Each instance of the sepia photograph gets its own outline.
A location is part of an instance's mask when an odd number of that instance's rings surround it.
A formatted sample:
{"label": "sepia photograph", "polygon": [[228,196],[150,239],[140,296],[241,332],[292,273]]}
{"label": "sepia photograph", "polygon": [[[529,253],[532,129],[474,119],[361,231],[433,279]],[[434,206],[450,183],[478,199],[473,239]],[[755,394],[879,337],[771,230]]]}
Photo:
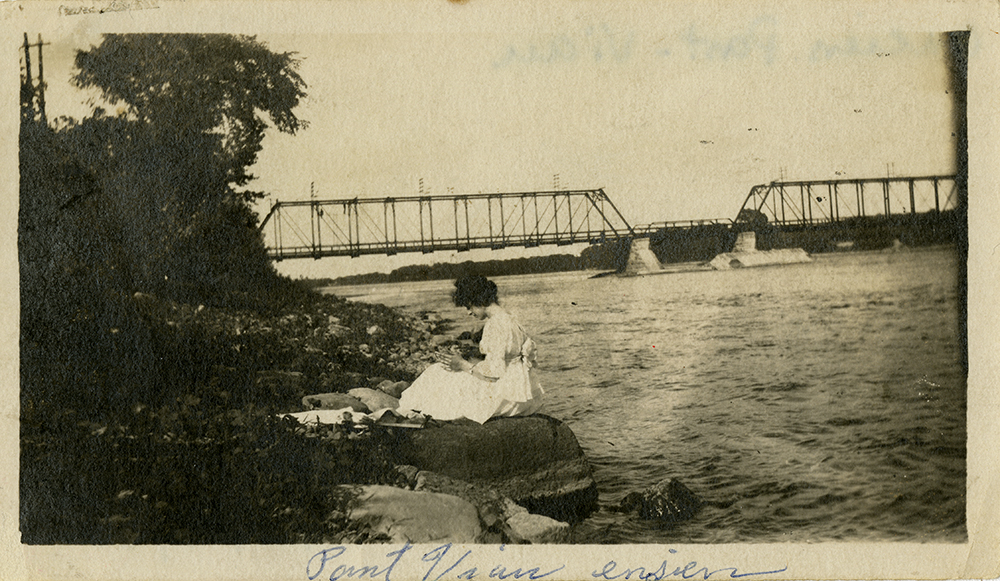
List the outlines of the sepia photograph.
{"label": "sepia photograph", "polygon": [[985,3],[925,3],[912,11],[890,4],[817,3],[579,2],[177,2],[119,0],[3,5],[8,78],[18,63],[18,100],[10,99],[10,193],[9,499],[14,571],[23,578],[192,578],[361,579],[965,578],[997,576],[994,440],[996,434],[994,240],[996,143],[992,133],[998,23]]}

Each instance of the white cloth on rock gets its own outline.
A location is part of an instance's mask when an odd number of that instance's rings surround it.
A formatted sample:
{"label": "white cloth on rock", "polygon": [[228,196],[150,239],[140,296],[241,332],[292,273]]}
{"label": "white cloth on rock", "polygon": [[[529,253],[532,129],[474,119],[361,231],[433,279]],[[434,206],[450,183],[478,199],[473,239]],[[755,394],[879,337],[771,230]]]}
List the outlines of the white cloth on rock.
{"label": "white cloth on rock", "polygon": [[401,396],[399,412],[415,411],[439,420],[467,418],[482,424],[491,417],[529,415],[539,410],[543,391],[535,375],[536,346],[514,317],[505,311],[501,310],[486,320],[479,348],[485,359],[475,365],[475,371],[497,381],[486,381],[466,372],[454,372],[439,364],[434,364],[421,374]]}

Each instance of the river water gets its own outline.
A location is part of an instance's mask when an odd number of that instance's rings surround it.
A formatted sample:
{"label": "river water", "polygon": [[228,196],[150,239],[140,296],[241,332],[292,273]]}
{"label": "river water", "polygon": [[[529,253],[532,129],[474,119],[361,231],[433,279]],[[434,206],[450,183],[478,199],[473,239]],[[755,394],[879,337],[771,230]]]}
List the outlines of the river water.
{"label": "river water", "polygon": [[[726,271],[693,271],[632,278],[592,278],[581,272],[496,278],[504,307],[515,313],[538,343],[540,377],[547,392],[544,412],[564,421],[574,431],[594,468],[603,508],[573,530],[574,543],[683,543],[866,541],[959,542],[965,541],[966,381],[961,362],[956,253],[948,247],[887,253],[816,254],[813,263]],[[676,478],[710,504],[688,521],[668,528],[611,510],[630,491],[639,491],[668,477]],[[456,321],[457,332],[477,322],[449,303],[452,280],[427,282],[329,288],[329,292],[367,302],[378,302],[412,311],[431,310]]]}

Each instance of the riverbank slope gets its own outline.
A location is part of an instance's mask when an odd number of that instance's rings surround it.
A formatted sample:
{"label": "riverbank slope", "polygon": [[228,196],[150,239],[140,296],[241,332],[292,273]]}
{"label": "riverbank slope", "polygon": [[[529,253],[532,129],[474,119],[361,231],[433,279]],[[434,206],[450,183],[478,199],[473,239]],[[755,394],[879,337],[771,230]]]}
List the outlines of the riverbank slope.
{"label": "riverbank slope", "polygon": [[[60,337],[68,340],[59,350],[41,337],[22,344],[21,529],[25,544],[102,543],[213,544],[324,542],[368,542],[390,539],[369,524],[347,518],[360,486],[383,485],[410,488],[415,484],[401,467],[435,455],[426,443],[415,449],[408,431],[352,425],[308,427],[278,414],[301,410],[303,399],[311,394],[334,393],[412,380],[431,362],[433,352],[447,342],[467,350],[474,348],[472,341],[457,342],[448,335],[448,323],[433,314],[409,315],[384,306],[351,302],[332,295],[321,295],[291,283],[269,309],[230,309],[178,303],[142,293],[112,298],[107,313],[96,322],[69,321]],[[439,463],[425,468],[448,474],[452,469]],[[577,445],[572,459],[586,463]]]}

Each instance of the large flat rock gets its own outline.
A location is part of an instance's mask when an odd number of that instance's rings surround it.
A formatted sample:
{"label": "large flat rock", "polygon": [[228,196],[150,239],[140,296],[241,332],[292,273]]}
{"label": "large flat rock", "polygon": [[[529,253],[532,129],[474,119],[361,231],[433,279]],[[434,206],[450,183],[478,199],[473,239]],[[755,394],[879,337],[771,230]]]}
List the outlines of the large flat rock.
{"label": "large flat rock", "polygon": [[476,507],[465,500],[451,495],[429,492],[418,492],[387,486],[372,485],[360,488],[358,497],[353,501],[348,518],[365,522],[376,532],[385,534],[395,543],[408,542],[414,544],[435,542],[474,543],[479,541],[481,529]]}
{"label": "large flat rock", "polygon": [[432,424],[420,430],[412,430],[401,452],[404,462],[420,469],[446,475],[460,480],[487,485],[532,512],[567,522],[579,521],[597,508],[597,490],[590,467],[573,432],[559,420],[543,415],[524,417],[494,418],[482,425],[460,422]]}

